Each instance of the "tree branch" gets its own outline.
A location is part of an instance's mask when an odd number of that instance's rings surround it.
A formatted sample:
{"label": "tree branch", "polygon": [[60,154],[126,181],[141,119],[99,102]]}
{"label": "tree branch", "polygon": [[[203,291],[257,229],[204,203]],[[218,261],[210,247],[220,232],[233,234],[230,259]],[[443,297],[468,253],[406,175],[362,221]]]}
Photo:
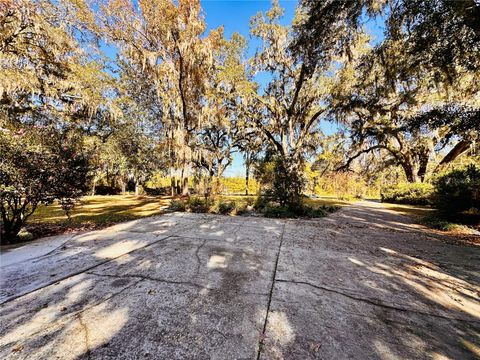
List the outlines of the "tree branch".
{"label": "tree branch", "polygon": [[343,165],[335,169],[335,171],[340,171],[348,169],[352,161],[354,160],[363,154],[368,153],[374,150],[379,149],[385,149],[390,151],[391,152],[386,146],[382,145],[376,145],[371,147],[360,151],[356,154],[348,159],[346,163]]}

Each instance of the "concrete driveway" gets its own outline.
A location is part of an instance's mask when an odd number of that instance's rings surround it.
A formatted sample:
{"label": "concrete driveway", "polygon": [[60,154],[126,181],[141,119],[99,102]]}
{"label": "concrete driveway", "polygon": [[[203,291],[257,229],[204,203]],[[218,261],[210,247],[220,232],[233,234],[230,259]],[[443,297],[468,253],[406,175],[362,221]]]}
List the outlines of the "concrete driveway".
{"label": "concrete driveway", "polygon": [[380,204],[361,202],[323,219],[313,220],[284,220],[177,213],[120,224],[100,231],[43,239],[1,255],[0,330],[0,358],[5,359],[417,359],[480,359],[480,249],[457,245],[414,224],[407,218],[384,209]]}

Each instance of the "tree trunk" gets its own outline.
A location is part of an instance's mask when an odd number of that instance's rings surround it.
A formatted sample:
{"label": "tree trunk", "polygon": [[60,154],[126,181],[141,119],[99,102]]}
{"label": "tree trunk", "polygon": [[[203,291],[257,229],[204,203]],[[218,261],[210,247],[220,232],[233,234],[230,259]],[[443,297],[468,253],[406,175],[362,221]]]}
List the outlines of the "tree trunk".
{"label": "tree trunk", "polygon": [[139,194],[139,183],[136,179],[135,181],[135,195],[138,196]]}
{"label": "tree trunk", "polygon": [[405,161],[401,163],[401,165],[404,170],[406,177],[406,178],[409,183],[413,183],[417,182],[417,177],[415,173],[413,165],[409,161]]}
{"label": "tree trunk", "polygon": [[186,174],[188,170],[186,169],[182,169],[182,185],[181,183],[182,189],[182,195],[186,196],[189,195],[189,190],[188,175]]}
{"label": "tree trunk", "polygon": [[223,173],[223,171],[221,163],[219,163],[218,166],[217,170],[216,183],[216,194],[214,195],[220,195],[221,191],[221,177]]}
{"label": "tree trunk", "polygon": [[176,192],[177,194],[181,194],[181,179],[176,179]]}
{"label": "tree trunk", "polygon": [[312,195],[315,195],[316,194],[315,190],[317,185],[317,182],[318,180],[316,176],[313,178],[312,191]]}
{"label": "tree trunk", "polygon": [[175,181],[174,170],[172,166],[170,169],[170,181],[171,195],[172,197],[176,195],[176,190]]}
{"label": "tree trunk", "polygon": [[424,182],[427,170],[428,163],[429,161],[430,153],[431,152],[427,151],[423,153],[422,154],[422,155],[419,162],[419,169],[417,173],[417,175],[421,182]]}
{"label": "tree trunk", "polygon": [[96,185],[97,180],[95,179],[94,178],[93,183],[92,189],[91,196],[94,196],[95,195]]}
{"label": "tree trunk", "polygon": [[[4,233],[2,237],[2,240],[7,240],[12,243],[16,241],[13,241],[17,236],[20,231],[21,228],[24,223],[23,217],[21,213],[17,213],[13,215],[13,218],[9,219],[8,220],[7,216],[2,213],[2,217],[3,219],[2,224]],[[3,244],[7,241],[2,241]]]}
{"label": "tree trunk", "polygon": [[453,161],[454,160],[463,153],[469,149],[471,144],[472,144],[472,141],[463,139],[456,144],[447,155],[443,158],[439,164],[439,166],[446,164]]}
{"label": "tree trunk", "polygon": [[183,182],[182,191],[182,195],[187,196],[185,195],[189,195],[189,181],[188,177],[184,177]]}
{"label": "tree trunk", "polygon": [[247,161],[246,165],[246,169],[245,182],[246,186],[245,195],[248,196],[249,194],[249,177],[250,169],[250,165]]}

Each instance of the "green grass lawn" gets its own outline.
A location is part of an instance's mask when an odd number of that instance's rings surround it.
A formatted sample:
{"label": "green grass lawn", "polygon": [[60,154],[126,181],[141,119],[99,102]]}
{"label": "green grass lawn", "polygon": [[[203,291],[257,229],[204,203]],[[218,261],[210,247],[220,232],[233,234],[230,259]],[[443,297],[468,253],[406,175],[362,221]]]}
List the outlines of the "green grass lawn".
{"label": "green grass lawn", "polygon": [[384,207],[390,210],[393,210],[400,213],[404,215],[412,216],[419,219],[428,216],[432,215],[435,211],[435,209],[426,206],[412,205],[408,205],[388,203],[381,203]]}
{"label": "green grass lawn", "polygon": [[437,210],[433,208],[425,206],[404,205],[387,203],[382,203],[385,208],[386,208],[411,217],[418,223],[426,226],[432,229],[439,230],[448,235],[461,240],[461,242],[480,246],[480,237],[474,232],[480,230],[480,214],[471,214],[467,213],[457,214],[454,218],[446,219],[438,214]]}
{"label": "green grass lawn", "polygon": [[83,197],[80,203],[72,212],[70,221],[58,203],[56,203],[46,206],[39,206],[35,212],[28,220],[27,229],[33,233],[34,237],[45,236],[73,230],[83,229],[88,230],[108,226],[116,223],[159,214],[163,212],[165,207],[169,205],[171,198],[166,196],[145,196],[123,195],[102,196],[101,195]]}
{"label": "green grass lawn", "polygon": [[317,208],[321,206],[333,206],[342,207],[350,205],[354,203],[354,201],[343,200],[333,197],[321,197],[317,198],[307,198],[304,200],[305,204],[314,208]]}
{"label": "green grass lawn", "polygon": [[81,202],[72,212],[70,222],[60,206],[61,205],[55,203],[47,206],[40,206],[30,218],[30,222],[42,223],[71,224],[82,224],[90,222],[101,223],[109,223],[129,220],[161,213],[162,207],[168,205],[171,197],[140,196],[128,195],[122,195],[102,196],[98,195],[96,196],[89,196],[81,198]]}

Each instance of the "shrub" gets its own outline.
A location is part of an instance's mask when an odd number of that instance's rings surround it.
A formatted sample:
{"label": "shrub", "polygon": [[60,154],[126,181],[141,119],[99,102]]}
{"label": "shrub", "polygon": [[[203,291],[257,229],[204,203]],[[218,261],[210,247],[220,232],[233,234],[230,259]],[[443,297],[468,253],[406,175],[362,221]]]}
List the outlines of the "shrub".
{"label": "shrub", "polygon": [[264,161],[259,164],[255,170],[256,174],[264,188],[264,194],[270,199],[279,204],[283,207],[287,207],[292,210],[302,205],[302,191],[306,180],[302,171],[302,167],[300,161],[294,159],[277,156]]}
{"label": "shrub", "polygon": [[99,185],[95,187],[95,194],[98,195],[117,195],[121,193],[121,189],[114,187],[103,185]]}
{"label": "shrub", "polygon": [[0,210],[2,217],[2,233],[1,242],[14,242],[19,240],[18,234],[29,216],[33,214],[39,204],[49,205],[56,199],[60,200],[63,208],[69,213],[75,204],[75,200],[86,192],[89,181],[89,154],[83,151],[81,139],[72,134],[41,128],[43,129],[31,129],[27,132],[20,132],[16,134],[8,131],[0,131],[0,151],[2,158],[0,165]]}
{"label": "shrub", "polygon": [[311,218],[319,218],[327,216],[329,214],[339,209],[335,206],[322,206],[318,208],[313,208],[308,206],[304,206],[300,207],[295,210],[289,209],[288,207],[267,205],[264,210],[263,213],[265,217],[274,218],[296,218],[300,217]]}
{"label": "shrub", "polygon": [[254,197],[246,197],[246,204],[250,206],[253,206],[256,200]]}
{"label": "shrub", "polygon": [[261,211],[265,209],[265,207],[267,207],[270,201],[266,196],[258,196],[253,205],[254,209]]}
{"label": "shrub", "polygon": [[19,241],[24,242],[33,240],[33,234],[28,231],[24,228],[23,228],[19,231],[18,235]]}
{"label": "shrub", "polygon": [[444,214],[450,213],[456,214],[473,208],[480,209],[480,168],[474,165],[470,165],[463,169],[455,169],[440,177],[434,182],[435,190],[433,198],[435,206]]}
{"label": "shrub", "polygon": [[283,206],[273,206],[267,205],[264,209],[263,213],[265,217],[270,218],[292,218],[297,217],[294,213],[290,211],[287,207]]}
{"label": "shrub", "polygon": [[453,223],[443,218],[438,216],[437,214],[435,214],[424,217],[421,222],[425,225],[431,228],[437,229],[443,231],[447,231],[458,230],[464,228],[463,225],[457,224],[458,223]]}
{"label": "shrub", "polygon": [[233,213],[236,215],[241,215],[246,213],[249,212],[248,206],[252,206],[251,205],[245,204],[236,204],[235,208]]}
{"label": "shrub", "polygon": [[180,200],[171,200],[171,202],[169,206],[169,210],[174,211],[178,211],[182,212],[186,211],[186,205],[184,201]]}
{"label": "shrub", "polygon": [[402,204],[419,205],[427,205],[431,203],[431,198],[433,190],[433,185],[426,183],[407,183],[403,184],[400,184],[395,187],[383,189],[381,195],[382,202],[386,202]]}
{"label": "shrub", "polygon": [[230,201],[226,202],[220,201],[218,205],[218,213],[221,214],[230,214],[236,208],[236,204],[234,201]]}
{"label": "shrub", "polygon": [[187,201],[186,207],[192,212],[197,213],[204,213],[209,212],[209,210],[212,204],[211,200],[206,199],[198,197],[199,196],[191,196]]}

